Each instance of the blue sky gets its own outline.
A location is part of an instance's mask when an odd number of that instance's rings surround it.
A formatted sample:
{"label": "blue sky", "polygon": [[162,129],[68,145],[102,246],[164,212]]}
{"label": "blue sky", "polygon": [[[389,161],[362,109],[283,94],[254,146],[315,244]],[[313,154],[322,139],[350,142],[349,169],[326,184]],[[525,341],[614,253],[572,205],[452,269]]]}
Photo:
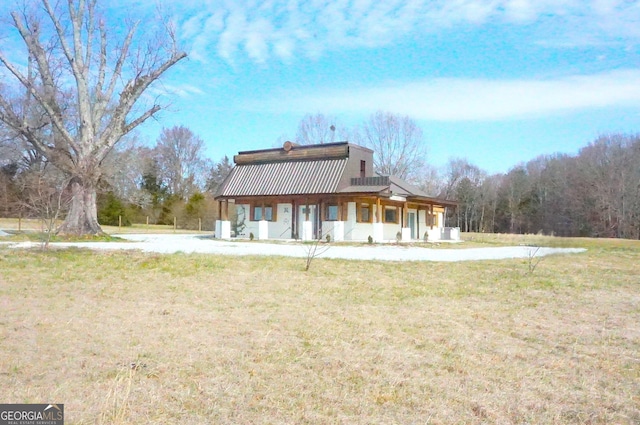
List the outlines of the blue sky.
{"label": "blue sky", "polygon": [[[616,132],[640,133],[640,2],[635,0],[503,0],[315,1],[277,0],[265,1],[183,0],[164,4],[190,57],[173,68],[155,89],[167,94],[172,106],[140,130],[153,143],[164,126],[185,125],[205,140],[212,160],[244,150],[274,147],[278,140],[294,139],[299,121],[306,113],[322,113],[336,117],[339,125],[350,127],[360,125],[373,111],[382,110],[412,117],[423,130],[432,166],[443,167],[450,157],[464,157],[488,172],[505,172],[518,163],[556,152],[575,153],[601,134]],[[111,15],[141,16],[152,13],[156,1],[118,0],[104,3]]]}

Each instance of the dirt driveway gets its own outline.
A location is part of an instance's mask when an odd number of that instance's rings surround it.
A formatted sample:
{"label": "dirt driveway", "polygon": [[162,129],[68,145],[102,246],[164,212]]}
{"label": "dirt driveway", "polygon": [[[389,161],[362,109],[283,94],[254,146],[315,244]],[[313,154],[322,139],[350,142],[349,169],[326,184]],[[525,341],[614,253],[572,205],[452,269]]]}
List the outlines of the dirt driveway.
{"label": "dirt driveway", "polygon": [[[216,240],[207,236],[190,234],[123,234],[118,236],[130,242],[89,242],[55,243],[51,246],[66,247],[79,247],[96,250],[140,250],[145,252],[168,253],[182,252],[187,253],[205,253],[221,255],[270,255],[296,257],[306,257],[310,246],[295,242],[282,242],[274,243],[260,242],[226,241]],[[535,253],[536,247],[520,246],[477,248],[430,248],[391,244],[353,246],[343,245],[333,245],[321,254],[321,258],[332,258],[366,260],[401,261],[431,261],[446,262],[488,260],[515,258],[527,258],[532,255],[543,256],[554,254],[562,254],[579,253],[587,250],[579,248],[541,248]],[[7,244],[15,248],[39,245],[31,242]]]}

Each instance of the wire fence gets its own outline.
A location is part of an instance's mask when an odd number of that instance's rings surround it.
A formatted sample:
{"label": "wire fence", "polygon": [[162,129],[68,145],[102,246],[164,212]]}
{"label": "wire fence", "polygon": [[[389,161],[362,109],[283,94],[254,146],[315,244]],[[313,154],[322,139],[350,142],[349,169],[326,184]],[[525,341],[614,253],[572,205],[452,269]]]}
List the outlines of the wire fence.
{"label": "wire fence", "polygon": [[[191,220],[182,222],[175,216],[173,220],[173,224],[151,224],[148,216],[144,223],[133,223],[129,225],[124,225],[122,217],[119,217],[119,221],[118,225],[101,225],[102,229],[108,233],[142,233],[165,232],[212,232],[215,227],[215,220],[209,219],[198,218],[197,221]],[[6,218],[0,218],[0,230],[19,232],[46,232],[50,228],[50,224],[48,220],[33,218],[17,218],[10,217]],[[52,228],[57,229],[63,222],[63,220],[57,220]]]}

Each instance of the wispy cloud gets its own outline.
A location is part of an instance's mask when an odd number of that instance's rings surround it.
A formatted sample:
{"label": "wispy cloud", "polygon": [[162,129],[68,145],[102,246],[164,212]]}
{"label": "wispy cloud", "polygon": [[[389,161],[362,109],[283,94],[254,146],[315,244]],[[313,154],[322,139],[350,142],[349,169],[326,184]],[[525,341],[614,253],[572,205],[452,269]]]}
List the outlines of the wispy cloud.
{"label": "wispy cloud", "polygon": [[558,113],[597,108],[640,105],[640,70],[624,70],[591,75],[571,76],[557,79],[535,80],[503,80],[442,78],[398,84],[392,83],[373,88],[337,91],[320,91],[316,94],[288,93],[244,104],[240,107],[253,111],[288,113],[303,111],[323,111],[335,114],[355,114],[366,115],[380,108],[419,119],[442,121],[487,121],[520,118],[542,117]]}
{"label": "wispy cloud", "polygon": [[202,89],[193,85],[189,84],[173,84],[163,83],[155,86],[152,86],[149,90],[149,94],[153,96],[168,96],[172,97],[189,98],[193,96],[201,95],[205,93]]}
{"label": "wispy cloud", "polygon": [[258,63],[273,59],[288,60],[296,55],[317,56],[329,51],[347,48],[385,46],[407,37],[436,31],[440,29],[463,25],[509,24],[520,25],[542,22],[555,29],[553,39],[541,34],[540,42],[549,45],[571,45],[588,42],[596,43],[630,37],[640,40],[640,2],[625,0],[401,0],[375,1],[367,0],[303,1],[299,0],[241,1],[186,1],[181,3],[182,36],[191,43],[191,58],[202,60],[214,53],[231,62],[245,56]]}

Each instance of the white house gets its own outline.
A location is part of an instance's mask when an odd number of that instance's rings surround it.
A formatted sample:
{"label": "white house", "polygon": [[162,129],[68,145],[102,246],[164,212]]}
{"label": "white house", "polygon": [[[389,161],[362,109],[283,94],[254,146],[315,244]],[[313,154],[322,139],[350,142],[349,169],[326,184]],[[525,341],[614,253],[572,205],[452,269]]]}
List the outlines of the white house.
{"label": "white house", "polygon": [[216,237],[230,238],[229,203],[235,203],[238,220],[244,220],[244,228],[239,237],[247,237],[251,234],[258,239],[295,239],[310,240],[329,237],[335,241],[366,241],[371,237],[374,242],[393,240],[459,240],[459,229],[444,227],[445,209],[457,206],[455,202],[430,197],[418,188],[394,176],[377,175],[373,171],[373,150],[346,142],[300,146],[287,141],[282,148],[240,152],[234,158],[235,166],[215,196],[219,203],[220,216],[216,223]]}

